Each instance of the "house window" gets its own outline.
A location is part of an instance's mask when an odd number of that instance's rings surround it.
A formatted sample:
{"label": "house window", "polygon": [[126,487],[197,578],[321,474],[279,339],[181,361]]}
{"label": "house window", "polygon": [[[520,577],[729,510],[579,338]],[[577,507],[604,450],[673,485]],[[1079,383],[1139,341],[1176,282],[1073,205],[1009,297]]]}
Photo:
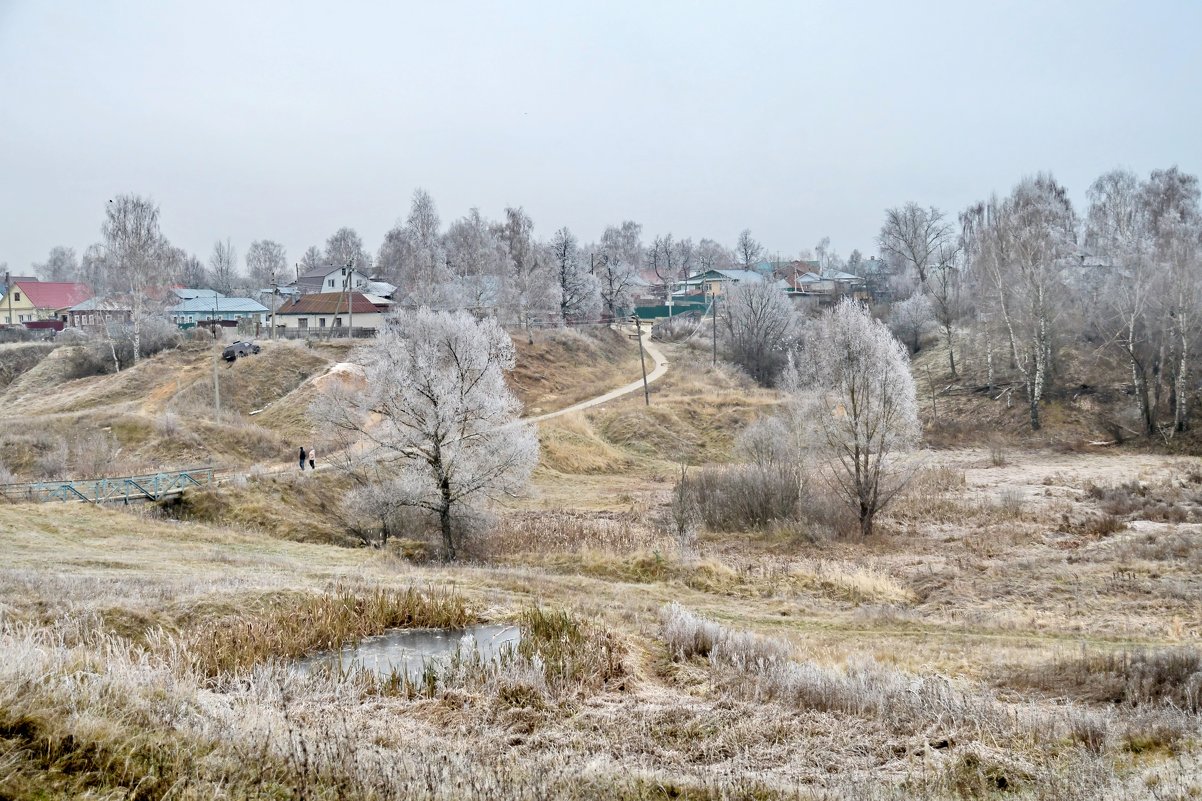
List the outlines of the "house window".
{"label": "house window", "polygon": [[298,318],[297,323],[298,327],[303,329],[307,329],[309,321],[308,318]]}
{"label": "house window", "polygon": [[[329,279],[327,283],[330,288],[334,287],[335,283],[334,279]],[[19,300],[19,295],[17,299]]]}
{"label": "house window", "polygon": [[20,292],[14,292],[14,302],[20,302],[21,300],[21,296]]}
{"label": "house window", "polygon": [[326,327],[326,318],[322,317],[320,318],[319,319],[319,327],[322,328]]}
{"label": "house window", "polygon": [[334,327],[341,327],[342,325],[342,318],[340,317],[335,317],[334,320]]}

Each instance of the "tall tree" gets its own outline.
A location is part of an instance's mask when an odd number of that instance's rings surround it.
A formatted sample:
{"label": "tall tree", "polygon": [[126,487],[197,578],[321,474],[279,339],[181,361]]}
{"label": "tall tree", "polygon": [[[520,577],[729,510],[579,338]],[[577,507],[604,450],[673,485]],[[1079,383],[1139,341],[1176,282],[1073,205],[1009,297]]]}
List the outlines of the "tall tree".
{"label": "tall tree", "polygon": [[425,308],[405,311],[362,351],[366,380],[357,386],[336,384],[314,404],[314,412],[345,444],[368,442],[367,446],[339,450],[336,464],[357,475],[366,476],[397,505],[428,510],[437,518],[445,559],[452,562],[462,552],[465,537],[491,502],[522,490],[538,461],[538,440],[534,428],[517,420],[521,406],[505,382],[504,374],[514,367],[515,352],[512,340],[494,319],[478,322],[465,312],[438,312]]}
{"label": "tall tree", "polygon": [[79,265],[75,250],[69,247],[61,246],[55,246],[50,252],[46,262],[33,265],[35,273],[48,281],[76,281],[79,277]]}
{"label": "tall tree", "polygon": [[655,238],[647,250],[643,261],[651,268],[659,282],[666,303],[668,295],[671,293],[673,284],[678,278],[679,268],[677,261],[676,243],[671,233]]}
{"label": "tall tree", "polygon": [[370,275],[372,268],[372,259],[370,255],[364,248],[362,240],[355,230],[349,227],[342,227],[328,238],[324,253],[324,266],[342,267],[351,265],[362,274]]}
{"label": "tall tree", "polygon": [[921,292],[929,292],[928,279],[931,271],[954,253],[954,228],[942,212],[933,206],[925,209],[912,202],[907,202],[903,207],[887,209],[885,219],[878,237],[882,256],[892,264],[899,273],[913,275]]}
{"label": "tall tree", "polygon": [[287,273],[287,257],[283,245],[271,240],[254,240],[247,250],[246,261],[248,276],[257,288],[269,288],[284,281]]}
{"label": "tall tree", "polygon": [[717,269],[727,269],[735,263],[735,258],[733,253],[717,241],[703,237],[697,245],[696,257],[697,267],[699,271],[707,271]]}
{"label": "tall tree", "polygon": [[798,420],[811,431],[815,449],[836,494],[846,502],[858,519],[861,536],[872,535],[875,519],[905,484],[906,468],[895,456],[916,444],[920,433],[915,388],[905,348],[864,307],[846,298],[815,320],[806,332],[804,347],[786,383],[799,409]]}
{"label": "tall tree", "polygon": [[238,275],[238,262],[237,251],[228,238],[224,242],[220,241],[215,242],[212,254],[209,259],[210,276],[213,282],[213,289],[227,295],[231,294]]}
{"label": "tall tree", "polygon": [[559,305],[558,284],[552,276],[547,255],[535,240],[533,234],[534,222],[521,207],[505,209],[505,219],[498,229],[498,236],[504,247],[508,259],[503,297],[511,319],[519,326],[526,329],[528,338],[532,342],[532,324],[535,316],[557,310]]}
{"label": "tall tree", "polygon": [[140,357],[142,325],[144,321],[148,290],[153,287],[167,285],[172,278],[169,262],[163,257],[168,246],[159,228],[159,207],[147,198],[130,194],[117,196],[106,205],[105,221],[101,230],[105,251],[105,260],[114,284],[127,288],[132,300],[133,361],[135,365]]}
{"label": "tall tree", "polygon": [[771,280],[734,282],[723,295],[725,342],[729,358],[749,373],[753,379],[765,386],[773,386],[786,363],[788,352],[795,344],[800,322],[792,303]]}
{"label": "tall tree", "polygon": [[641,257],[641,225],[632,221],[625,221],[619,226],[610,226],[604,231],[600,242],[590,253],[590,270],[599,279],[602,302],[606,316],[614,321],[629,308],[633,299],[634,288],[637,284],[639,264]]}
{"label": "tall tree", "polygon": [[739,235],[735,248],[737,257],[743,269],[750,270],[761,258],[764,248],[758,241],[753,238],[750,229],[744,229]]}
{"label": "tall tree", "polygon": [[304,274],[327,265],[323,252],[315,245],[308,248],[303,255],[298,265],[299,273]]}
{"label": "tall tree", "polygon": [[1040,406],[1051,378],[1053,349],[1065,286],[1065,273],[1077,254],[1076,217],[1065,189],[1050,176],[1041,174],[1021,181],[1004,201],[989,203],[985,216],[987,222],[977,235],[982,239],[975,248],[990,282],[1013,366],[1019,373],[1026,393],[1032,430],[1041,428]]}
{"label": "tall tree", "polygon": [[1202,265],[1202,214],[1199,209],[1200,192],[1198,178],[1174,168],[1152,171],[1142,194],[1151,233],[1153,258],[1165,273],[1164,301],[1168,317],[1167,326],[1172,338],[1171,354],[1173,425],[1175,431],[1184,431],[1188,426],[1190,396],[1190,362],[1202,320],[1202,279],[1199,275]]}
{"label": "tall tree", "polygon": [[476,310],[495,309],[500,299],[500,293],[505,274],[507,260],[504,247],[497,234],[496,227],[483,217],[477,208],[472,208],[468,214],[450,225],[444,238],[444,245],[447,265],[454,277],[465,306]]}
{"label": "tall tree", "polygon": [[601,303],[600,281],[582,264],[577,239],[566,226],[556,232],[550,245],[551,254],[560,289],[560,316],[564,323],[568,324],[595,320],[600,311]]}

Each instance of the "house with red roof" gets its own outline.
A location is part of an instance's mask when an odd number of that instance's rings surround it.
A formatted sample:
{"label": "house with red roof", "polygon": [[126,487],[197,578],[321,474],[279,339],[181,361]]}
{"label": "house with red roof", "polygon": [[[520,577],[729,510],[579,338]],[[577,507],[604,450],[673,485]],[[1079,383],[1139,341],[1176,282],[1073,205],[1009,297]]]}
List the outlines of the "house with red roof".
{"label": "house with red roof", "polygon": [[356,292],[328,292],[302,295],[287,303],[276,312],[273,323],[277,327],[315,333],[334,333],[330,329],[345,329],[353,324],[355,329],[369,328],[379,330],[383,325],[384,316],[393,304],[385,299]]}
{"label": "house with red roof", "polygon": [[91,288],[85,284],[74,282],[51,282],[32,280],[14,280],[4,297],[0,299],[0,324],[20,324],[48,320],[66,321],[66,310],[94,296]]}

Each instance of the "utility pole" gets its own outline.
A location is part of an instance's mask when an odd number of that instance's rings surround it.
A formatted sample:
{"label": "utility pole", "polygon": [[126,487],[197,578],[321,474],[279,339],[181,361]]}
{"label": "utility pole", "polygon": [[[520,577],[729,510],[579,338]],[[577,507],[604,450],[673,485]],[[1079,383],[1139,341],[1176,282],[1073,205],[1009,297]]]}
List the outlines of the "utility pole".
{"label": "utility pole", "polygon": [[12,297],[11,274],[8,270],[5,274],[5,293],[8,305],[8,313],[6,321],[6,324],[11,325],[12,323]]}
{"label": "utility pole", "polygon": [[[348,295],[348,339],[353,339],[353,291]],[[354,257],[348,263],[349,272],[346,277],[345,283],[350,285],[351,289],[353,290]]]}
{"label": "utility pole", "polygon": [[641,333],[641,321],[637,314],[632,315],[632,321],[635,325],[636,329],[636,337],[639,344],[643,383],[644,387],[645,405],[649,406],[649,393],[643,343]]}
{"label": "utility pole", "polygon": [[278,280],[273,282],[272,287],[272,297],[271,318],[270,322],[271,328],[271,339],[276,339],[276,322],[275,318],[277,306],[278,294]]}
{"label": "utility pole", "polygon": [[[221,359],[221,340],[217,336],[220,320],[215,319],[212,328],[214,334],[214,338],[217,342],[218,348],[217,358],[213,360],[213,377],[215,412],[215,421],[220,422],[221,417],[219,379],[219,370],[218,363]],[[219,297],[214,289],[214,306],[213,317],[219,318]]]}
{"label": "utility pole", "polygon": [[716,368],[717,354],[717,339],[716,335],[717,325],[717,294],[715,291],[711,298],[712,334],[712,366]]}

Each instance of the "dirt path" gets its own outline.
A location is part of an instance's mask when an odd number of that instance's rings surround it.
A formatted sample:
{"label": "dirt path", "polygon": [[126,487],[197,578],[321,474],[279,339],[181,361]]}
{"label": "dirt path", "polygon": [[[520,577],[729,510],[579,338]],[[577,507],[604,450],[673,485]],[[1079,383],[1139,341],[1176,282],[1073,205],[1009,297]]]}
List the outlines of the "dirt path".
{"label": "dirt path", "polygon": [[[641,390],[644,386],[641,378],[604,394],[556,411],[528,418],[524,418],[519,422],[536,423],[595,407],[622,396]],[[654,367],[647,375],[647,384],[649,385],[667,373],[669,363],[661,351],[652,343],[649,332],[642,337],[645,349]]]}

